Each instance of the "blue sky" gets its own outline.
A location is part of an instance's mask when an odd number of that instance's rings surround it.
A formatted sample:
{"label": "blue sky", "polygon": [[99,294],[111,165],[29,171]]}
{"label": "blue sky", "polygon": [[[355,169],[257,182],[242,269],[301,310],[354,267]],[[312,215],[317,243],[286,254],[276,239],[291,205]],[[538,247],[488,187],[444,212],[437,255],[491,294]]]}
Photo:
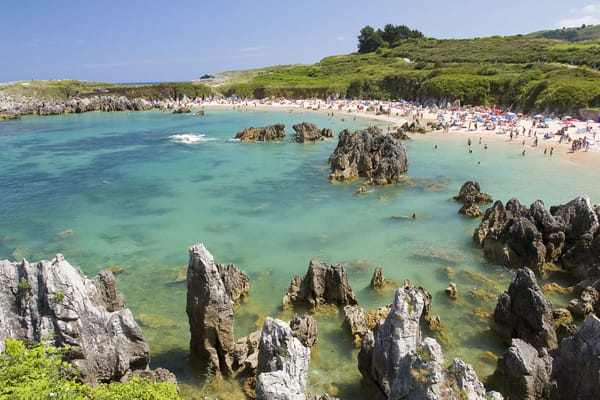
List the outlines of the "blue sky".
{"label": "blue sky", "polygon": [[329,55],[355,52],[359,30],[367,24],[380,29],[386,24],[403,25],[419,30],[429,37],[444,38],[466,38],[527,33],[539,30],[600,23],[600,2],[571,0],[567,1],[540,0],[452,1],[419,0],[412,2],[397,0],[360,1],[346,0],[295,1],[271,0],[234,1],[226,0],[201,1],[107,0],[86,1],[58,0],[3,0],[0,6],[0,55],[0,82],[33,79],[79,79],[111,82],[185,81],[196,78],[206,73],[262,67],[271,65],[301,63],[312,64]]}

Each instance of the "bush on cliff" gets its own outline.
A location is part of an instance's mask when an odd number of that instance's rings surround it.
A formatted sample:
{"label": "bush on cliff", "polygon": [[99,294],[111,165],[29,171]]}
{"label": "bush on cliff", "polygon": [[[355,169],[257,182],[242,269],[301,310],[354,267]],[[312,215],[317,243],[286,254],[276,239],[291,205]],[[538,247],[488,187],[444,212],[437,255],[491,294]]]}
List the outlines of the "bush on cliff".
{"label": "bush on cliff", "polygon": [[153,400],[165,399],[170,400],[181,400],[174,385],[166,383],[153,383],[140,378],[135,378],[124,384],[119,383],[103,384],[93,388],[87,386],[77,381],[76,369],[69,363],[62,360],[65,349],[38,344],[32,347],[28,347],[21,341],[8,338],[6,342],[6,350],[0,354],[0,399],[23,400],[47,399],[52,398],[74,400],[128,400],[132,399]]}

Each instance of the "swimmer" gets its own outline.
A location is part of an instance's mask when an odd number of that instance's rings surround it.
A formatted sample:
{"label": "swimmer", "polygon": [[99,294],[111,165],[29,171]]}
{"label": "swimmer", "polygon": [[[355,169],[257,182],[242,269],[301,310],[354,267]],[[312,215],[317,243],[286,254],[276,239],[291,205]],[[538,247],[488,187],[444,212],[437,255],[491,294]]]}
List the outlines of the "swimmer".
{"label": "swimmer", "polygon": [[437,145],[436,146],[435,144],[434,149],[437,149]]}
{"label": "swimmer", "polygon": [[525,154],[525,150],[522,151],[522,156],[526,155]]}

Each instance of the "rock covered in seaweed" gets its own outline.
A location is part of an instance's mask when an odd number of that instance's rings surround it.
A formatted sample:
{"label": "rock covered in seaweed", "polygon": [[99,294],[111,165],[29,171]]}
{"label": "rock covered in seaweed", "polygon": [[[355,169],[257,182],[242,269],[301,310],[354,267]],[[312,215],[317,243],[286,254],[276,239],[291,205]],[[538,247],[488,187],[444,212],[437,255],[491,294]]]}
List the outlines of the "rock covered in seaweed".
{"label": "rock covered in seaweed", "polygon": [[241,131],[237,132],[235,138],[244,141],[274,141],[281,140],[285,138],[285,124],[274,124],[263,127],[253,127],[247,128]]}
{"label": "rock covered in seaweed", "polygon": [[289,288],[283,299],[283,307],[287,308],[302,304],[312,309],[325,304],[330,304],[341,306],[357,304],[356,297],[349,284],[347,274],[342,264],[334,264],[322,263],[316,260],[311,260],[305,277],[295,276],[292,280]]}
{"label": "rock covered in seaweed", "polygon": [[376,184],[388,184],[397,183],[401,177],[408,169],[408,161],[405,146],[390,135],[383,134],[381,130],[375,127],[371,127],[360,131],[351,132],[347,130],[340,132],[338,144],[336,148],[329,158],[329,163],[331,172],[329,177],[330,181],[347,181],[361,177],[366,178]]}
{"label": "rock covered in seaweed", "polygon": [[79,269],[70,265],[60,253],[52,260],[30,264],[26,261],[15,263],[4,260],[0,264],[0,351],[4,350],[6,338],[10,337],[29,342],[40,342],[47,341],[56,346],[69,346],[67,356],[81,371],[84,381],[92,383],[125,380],[132,370],[147,370],[150,360],[149,347],[130,310],[123,308],[125,298],[116,290],[116,282],[111,272],[104,271],[93,280],[87,279]]}
{"label": "rock covered in seaweed", "polygon": [[493,201],[492,197],[488,194],[481,191],[479,183],[474,181],[466,181],[461,187],[458,194],[452,198],[454,200],[460,202],[464,204],[483,204],[490,203]]}
{"label": "rock covered in seaweed", "polygon": [[298,143],[313,142],[315,141],[333,137],[333,132],[328,128],[318,129],[315,123],[303,122],[292,126],[296,134],[293,140]]}

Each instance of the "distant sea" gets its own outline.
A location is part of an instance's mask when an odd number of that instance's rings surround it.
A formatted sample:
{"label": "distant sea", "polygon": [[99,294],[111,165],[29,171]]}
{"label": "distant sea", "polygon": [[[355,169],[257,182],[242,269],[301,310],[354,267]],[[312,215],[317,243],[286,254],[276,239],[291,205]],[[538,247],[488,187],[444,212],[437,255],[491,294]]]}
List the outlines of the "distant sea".
{"label": "distant sea", "polygon": [[[207,109],[205,116],[165,114],[158,111],[84,114],[29,118],[0,122],[0,188],[0,257],[12,260],[51,259],[58,251],[90,277],[110,265],[124,268],[117,276],[118,284],[151,346],[154,367],[163,366],[175,371],[189,395],[199,388],[203,379],[186,361],[189,333],[185,310],[187,247],[203,241],[217,262],[234,263],[251,276],[250,298],[236,310],[236,337],[241,337],[258,328],[265,315],[290,318],[280,310],[281,299],[294,275],[304,275],[311,259],[344,264],[360,304],[367,309],[391,303],[394,287],[377,294],[367,287],[375,266],[383,266],[385,276],[399,285],[407,278],[433,293],[433,314],[440,314],[446,333],[439,337],[447,360],[457,356],[474,365],[481,379],[492,373],[496,362],[489,354],[502,352],[500,344],[490,335],[485,314],[492,312],[498,295],[506,289],[513,273],[487,262],[471,242],[472,229],[479,223],[456,214],[461,206],[450,199],[466,180],[478,180],[483,190],[502,202],[516,196],[526,205],[541,198],[547,206],[564,203],[585,192],[597,203],[600,199],[600,186],[596,185],[596,173],[571,164],[566,160],[529,150],[523,157],[519,147],[493,142],[480,144],[475,139],[469,150],[465,140],[452,137],[442,140],[419,135],[407,145],[412,183],[373,188],[367,195],[355,194],[362,182],[330,184],[327,160],[337,144],[336,140],[307,144],[291,143],[293,123],[307,121],[335,131],[365,127],[374,122],[314,113],[216,110]],[[318,344],[312,358],[309,377],[311,393],[329,393],[345,399],[363,399],[352,338],[341,330],[343,315],[331,311],[315,314],[320,327]],[[285,122],[287,140],[274,143],[245,143],[228,141],[242,128]],[[442,291],[452,281],[457,282],[459,299],[450,301]],[[176,134],[192,134],[193,142],[179,140]],[[417,214],[417,220],[392,218]],[[567,299],[556,297],[552,299],[561,306]],[[220,390],[239,391],[235,385]]]}

